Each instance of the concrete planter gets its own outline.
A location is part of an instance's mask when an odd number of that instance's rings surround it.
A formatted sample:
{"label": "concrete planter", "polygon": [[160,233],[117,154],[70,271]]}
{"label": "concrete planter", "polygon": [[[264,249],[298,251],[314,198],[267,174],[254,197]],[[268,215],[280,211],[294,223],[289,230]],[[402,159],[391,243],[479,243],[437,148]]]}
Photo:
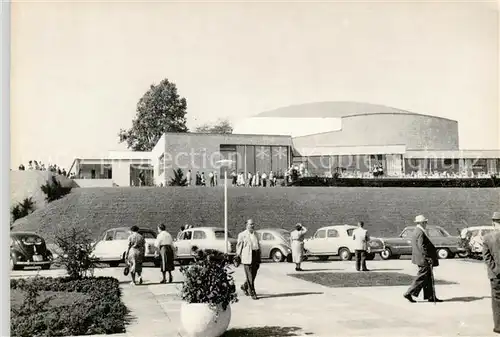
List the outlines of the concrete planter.
{"label": "concrete planter", "polygon": [[219,337],[226,331],[229,325],[231,317],[231,308],[229,305],[226,310],[222,310],[222,308],[212,309],[208,304],[202,303],[184,303],[181,306],[181,311],[180,313],[182,326],[189,337]]}

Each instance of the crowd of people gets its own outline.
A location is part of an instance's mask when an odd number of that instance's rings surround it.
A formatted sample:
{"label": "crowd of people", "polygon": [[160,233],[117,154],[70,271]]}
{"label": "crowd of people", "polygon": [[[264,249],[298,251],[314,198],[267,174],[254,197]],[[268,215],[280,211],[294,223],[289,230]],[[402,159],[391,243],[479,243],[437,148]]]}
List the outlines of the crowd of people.
{"label": "crowd of people", "polygon": [[[256,173],[248,172],[245,176],[244,172],[237,173],[236,171],[232,171],[229,176],[232,186],[249,187],[274,187],[277,183],[277,175],[271,170],[268,175],[266,172],[260,173],[258,170]],[[213,171],[208,173],[208,178],[206,177],[205,172],[196,172],[194,179],[193,180],[192,171],[189,169],[186,175],[187,186],[193,186],[193,181],[195,186],[208,186],[213,187],[218,185],[219,178],[217,172]]]}
{"label": "crowd of people", "polygon": [[40,161],[35,160],[31,160],[28,162],[28,166],[27,168],[23,165],[25,164],[20,164],[18,169],[22,171],[27,170],[49,171],[61,175],[68,176],[68,175],[65,169],[57,165],[48,164],[46,167],[45,164]]}

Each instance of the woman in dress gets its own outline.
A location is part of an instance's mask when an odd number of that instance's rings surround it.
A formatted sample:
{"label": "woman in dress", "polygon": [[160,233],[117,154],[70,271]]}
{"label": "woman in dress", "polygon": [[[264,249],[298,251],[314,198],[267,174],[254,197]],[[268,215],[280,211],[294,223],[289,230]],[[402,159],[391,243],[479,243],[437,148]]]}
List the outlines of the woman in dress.
{"label": "woman in dress", "polygon": [[290,236],[291,242],[292,255],[292,259],[296,266],[295,271],[302,271],[301,264],[303,260],[304,254],[304,240],[307,229],[299,223],[297,223],[294,231],[292,231]]}
{"label": "woman in dress", "polygon": [[172,283],[172,275],[171,273],[174,269],[174,257],[173,240],[170,234],[166,230],[165,224],[159,224],[158,227],[158,235],[155,242],[155,245],[158,250],[161,261],[161,269],[162,277],[161,284],[166,284],[166,273],[168,272],[169,276],[168,283]]}
{"label": "woman in dress", "polygon": [[128,248],[126,254],[126,259],[128,263],[130,269],[130,273],[132,280],[131,284],[134,285],[136,284],[135,277],[137,273],[138,279],[138,283],[142,285],[142,266],[144,258],[145,252],[145,240],[143,236],[139,233],[139,228],[136,226],[131,226],[131,234],[128,239]]}

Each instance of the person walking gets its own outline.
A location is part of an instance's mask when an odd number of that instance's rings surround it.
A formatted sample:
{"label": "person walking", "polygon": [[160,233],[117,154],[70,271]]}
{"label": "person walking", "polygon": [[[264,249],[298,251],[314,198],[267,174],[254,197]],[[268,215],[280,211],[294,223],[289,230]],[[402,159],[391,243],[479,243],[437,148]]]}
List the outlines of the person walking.
{"label": "person walking", "polygon": [[492,308],[494,327],[493,332],[500,334],[500,212],[494,212],[492,218],[492,222],[495,230],[485,235],[483,241],[483,259],[485,262],[487,267],[488,277],[490,281],[492,304]]}
{"label": "person walking", "polygon": [[294,230],[290,234],[291,245],[292,255],[292,261],[296,264],[295,271],[302,271],[301,266],[304,256],[304,239],[307,232],[307,228],[303,226],[299,223],[297,223]]}
{"label": "person walking", "polygon": [[157,249],[157,255],[158,253],[161,260],[160,266],[162,275],[161,285],[166,283],[166,273],[168,272],[169,276],[168,283],[172,283],[172,273],[171,273],[174,269],[174,257],[173,240],[171,235],[167,232],[164,223],[158,225],[158,235],[155,242],[155,246]]}
{"label": "person walking", "polygon": [[240,287],[246,296],[251,296],[254,301],[258,299],[255,289],[255,281],[258,269],[259,269],[261,261],[261,256],[259,240],[255,232],[255,225],[252,219],[246,221],[246,230],[242,232],[238,235],[237,246],[237,255],[244,267],[246,278],[246,282]]}
{"label": "person walking", "polygon": [[142,285],[142,264],[144,259],[145,251],[145,240],[143,236],[139,233],[139,228],[136,226],[132,226],[130,230],[132,232],[128,239],[128,247],[127,251],[125,255],[125,259],[128,263],[130,269],[129,270],[132,280],[131,285],[136,285],[135,277],[137,273],[138,279],[138,283]]}
{"label": "person walking", "polygon": [[412,239],[412,263],[418,266],[419,269],[417,275],[412,284],[404,295],[407,300],[412,303],[416,302],[412,297],[418,297],[421,290],[423,289],[424,295],[424,300],[428,300],[430,302],[441,302],[443,301],[437,298],[435,293],[434,284],[433,267],[439,266],[439,263],[435,246],[428,237],[426,230],[428,220],[422,215],[417,215],[414,221],[417,224],[414,235]]}
{"label": "person walking", "polygon": [[367,251],[368,247],[367,244],[369,240],[369,236],[368,232],[364,227],[364,222],[360,221],[357,228],[353,231],[353,239],[355,242],[354,247],[355,251],[356,269],[358,271],[368,271],[366,264]]}
{"label": "person walking", "polygon": [[210,187],[214,187],[215,186],[214,181],[214,176],[213,172],[209,172],[209,185]]}
{"label": "person walking", "polygon": [[191,170],[188,170],[187,175],[186,173],[187,186],[191,186],[192,184],[192,174]]}

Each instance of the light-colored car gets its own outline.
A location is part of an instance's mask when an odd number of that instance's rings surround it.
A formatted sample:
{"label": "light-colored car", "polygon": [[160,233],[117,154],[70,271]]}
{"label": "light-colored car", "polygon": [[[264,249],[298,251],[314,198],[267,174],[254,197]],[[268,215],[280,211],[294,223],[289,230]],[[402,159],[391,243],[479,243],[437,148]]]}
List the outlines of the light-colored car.
{"label": "light-colored car", "polygon": [[[131,233],[130,229],[125,227],[119,227],[106,230],[100,236],[94,247],[93,254],[99,261],[107,263],[112,267],[117,267],[120,263],[124,262],[125,255],[128,248],[128,238]],[[145,262],[155,262],[156,266],[159,260],[155,258],[156,247],[154,245],[157,234],[153,229],[140,228],[139,233],[144,236],[146,243]]]}
{"label": "light-colored car", "polygon": [[[358,227],[350,225],[336,225],[319,228],[315,233],[312,238],[307,239],[304,244],[306,251],[307,257],[317,257],[321,260],[326,260],[331,256],[339,256],[343,261],[351,260],[355,250],[355,242],[352,236],[354,230]],[[376,253],[381,253],[384,249],[384,242],[380,239],[371,237],[368,243],[368,252],[367,259],[372,260],[375,256]]]}
{"label": "light-colored car", "polygon": [[259,239],[262,259],[271,259],[275,262],[281,262],[291,259],[290,232],[284,229],[276,228],[269,228],[265,229],[260,229],[255,231]]}
{"label": "light-colored car", "polygon": [[[224,228],[216,227],[194,227],[185,230],[177,235],[177,237],[174,242],[176,258],[180,263],[187,263],[195,258],[192,255],[194,249],[206,250],[207,249],[217,250],[221,252],[225,252]],[[230,256],[234,256],[236,252],[236,246],[237,240],[228,232],[228,242],[227,251]]]}
{"label": "light-colored car", "polygon": [[473,257],[481,257],[483,248],[483,236],[494,230],[494,227],[491,225],[484,225],[482,226],[474,226],[465,228],[460,232],[460,236],[468,255],[470,254]]}

